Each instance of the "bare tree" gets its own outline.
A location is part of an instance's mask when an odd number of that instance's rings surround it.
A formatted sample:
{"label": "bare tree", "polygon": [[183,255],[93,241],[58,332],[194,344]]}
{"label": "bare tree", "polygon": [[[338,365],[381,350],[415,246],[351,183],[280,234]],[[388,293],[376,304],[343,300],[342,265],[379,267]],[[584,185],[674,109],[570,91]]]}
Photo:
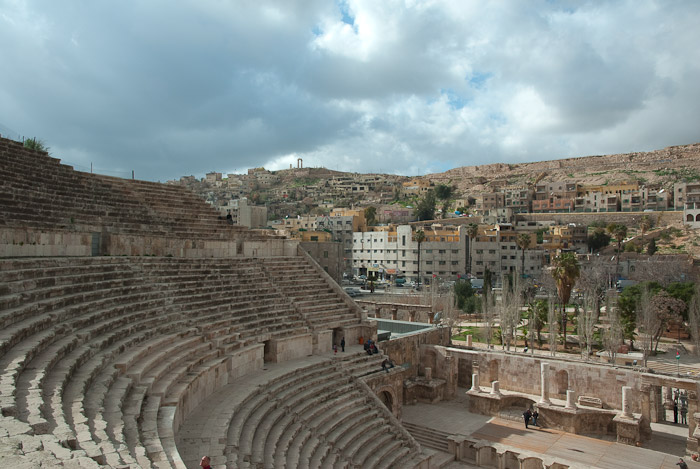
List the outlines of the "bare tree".
{"label": "bare tree", "polygon": [[623,330],[619,312],[616,305],[616,298],[609,294],[606,299],[605,309],[608,325],[609,326],[602,331],[602,337],[603,345],[608,354],[611,363],[615,363],[616,356],[617,352],[623,341]]}
{"label": "bare tree", "polygon": [[682,318],[681,314],[686,308],[685,302],[679,299],[671,297],[665,290],[660,290],[652,299],[652,308],[658,322],[658,326],[654,333],[654,352],[657,351],[661,335],[667,328],[670,322],[682,323]]}
{"label": "bare tree", "polygon": [[671,297],[668,293],[663,290],[654,295],[648,290],[644,289],[641,294],[637,309],[637,323],[640,338],[638,342],[640,343],[644,356],[644,366],[647,367],[648,356],[657,349],[661,335],[670,321],[675,321],[680,320],[680,313],[685,307],[685,303],[681,300]]}
{"label": "bare tree", "polygon": [[510,346],[516,338],[517,328],[521,320],[521,313],[523,297],[522,284],[519,280],[518,276],[512,276],[512,282],[504,281],[501,297],[498,309],[503,342],[507,350],[510,351]]}
{"label": "bare tree", "polygon": [[[594,333],[599,317],[599,310],[600,300],[598,294],[585,291],[582,304],[578,311],[578,335],[581,352],[585,359],[589,361],[592,350],[592,346],[594,341]],[[585,345],[585,353],[584,350],[584,343]]]}
{"label": "bare tree", "polygon": [[654,336],[654,332],[658,326],[658,320],[655,316],[651,302],[651,293],[647,289],[643,289],[638,302],[636,311],[637,317],[637,324],[639,333],[637,343],[640,347],[643,353],[643,367],[647,367],[648,358],[652,349]]}
{"label": "bare tree", "polygon": [[488,294],[485,289],[482,298],[482,313],[486,343],[487,343],[487,348],[491,348],[491,341],[493,337],[493,331],[495,315],[495,306],[493,302],[493,295],[489,290]]}

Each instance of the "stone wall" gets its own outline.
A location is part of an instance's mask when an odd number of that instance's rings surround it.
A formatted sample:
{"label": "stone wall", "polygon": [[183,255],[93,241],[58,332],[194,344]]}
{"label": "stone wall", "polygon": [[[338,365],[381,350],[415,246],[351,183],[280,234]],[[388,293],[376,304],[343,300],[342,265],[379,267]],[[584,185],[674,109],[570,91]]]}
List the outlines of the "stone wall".
{"label": "stone wall", "polygon": [[406,365],[410,365],[412,372],[412,376],[416,376],[423,360],[421,360],[424,351],[421,346],[426,345],[440,345],[447,346],[450,342],[449,328],[445,327],[436,327],[423,332],[408,335],[377,344],[382,352],[388,355],[397,366]]}
{"label": "stone wall", "polygon": [[[106,233],[97,233],[63,230],[34,229],[30,228],[5,228],[0,230],[0,257],[90,256],[95,252],[99,255],[126,256],[155,256],[223,258],[246,256],[253,257],[296,256],[298,241],[285,239],[253,240],[240,239],[234,240],[196,239]],[[93,250],[93,237],[98,245]]]}
{"label": "stone wall", "polygon": [[648,216],[653,219],[655,226],[671,226],[682,227],[683,223],[683,211],[658,211],[656,212],[608,212],[586,213],[538,213],[520,214],[516,217],[518,221],[553,221],[558,224],[567,224],[572,223],[588,225],[597,222],[607,225],[611,223],[621,223],[631,227],[638,227],[640,221],[643,216]]}

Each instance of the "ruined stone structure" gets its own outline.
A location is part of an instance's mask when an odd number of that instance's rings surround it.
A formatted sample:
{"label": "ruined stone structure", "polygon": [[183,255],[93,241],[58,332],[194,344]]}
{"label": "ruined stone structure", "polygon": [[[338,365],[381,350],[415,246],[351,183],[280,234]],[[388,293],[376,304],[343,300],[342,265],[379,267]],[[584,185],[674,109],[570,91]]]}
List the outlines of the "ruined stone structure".
{"label": "ruined stone structure", "polygon": [[[334,355],[332,349],[343,337],[349,348],[377,335],[377,327],[324,270],[296,242],[229,225],[184,188],[78,173],[45,154],[26,150],[14,142],[0,139],[0,202],[0,459],[5,467],[50,467],[175,468],[195,467],[204,450],[212,456],[215,467],[319,467],[438,468],[438,459],[400,422],[406,405],[465,399],[471,412],[495,415],[509,408],[537,404],[544,424],[571,432],[615,435],[620,442],[635,444],[648,438],[649,423],[661,419],[672,389],[685,391],[690,419],[687,449],[698,451],[698,390],[696,381],[643,374],[632,370],[514,354],[451,347],[448,327],[433,327],[380,344],[381,354],[369,356],[360,351]],[[566,468],[569,462],[461,435],[435,432],[431,440],[453,459],[482,467]],[[415,320],[428,314],[418,307],[375,305],[373,314]],[[397,366],[383,371],[380,364],[387,355]]]}
{"label": "ruined stone structure", "polygon": [[[186,445],[188,439],[178,434],[196,409],[217,392],[267,366],[310,356],[318,358],[314,366],[285,372],[247,391],[239,390],[237,405],[227,405],[228,426],[215,440],[226,442],[213,457],[217,464],[244,465],[263,463],[292,467],[294,457],[345,468],[349,461],[386,467],[399,460],[407,467],[427,466],[421,449],[361,377],[378,369],[382,357],[352,354],[335,361],[322,358],[343,336],[349,344],[376,335],[376,327],[364,320],[362,311],[297,243],[226,224],[205,204],[183,188],[79,173],[44,154],[26,150],[16,142],[0,140],[2,169],[0,250],[0,457],[6,466],[67,465],[71,467],[188,467],[176,442]],[[359,436],[357,422],[346,415],[356,408],[372,418],[372,426]],[[316,438],[311,426],[332,425],[333,437]],[[299,449],[295,437],[304,435],[316,444]],[[336,440],[349,442],[339,450],[330,451]],[[391,393],[397,406],[401,403],[399,388]],[[348,405],[336,405],[338,396],[347,399]],[[364,443],[377,440],[377,448]]]}

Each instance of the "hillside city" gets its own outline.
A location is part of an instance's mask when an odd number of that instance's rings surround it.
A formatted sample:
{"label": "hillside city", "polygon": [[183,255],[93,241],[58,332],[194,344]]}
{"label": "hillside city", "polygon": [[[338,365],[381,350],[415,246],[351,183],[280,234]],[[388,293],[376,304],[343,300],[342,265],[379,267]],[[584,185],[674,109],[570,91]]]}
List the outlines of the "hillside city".
{"label": "hillside city", "polygon": [[167,183],[186,186],[197,193],[235,224],[270,230],[299,240],[334,279],[369,278],[384,284],[451,282],[468,277],[476,287],[488,271],[499,284],[504,274],[516,274],[537,281],[559,253],[576,252],[583,266],[606,259],[609,284],[658,279],[659,265],[676,265],[665,269],[671,281],[688,280],[696,264],[698,238],[695,228],[700,227],[700,146],[696,144],[665,149],[655,152],[582,158],[516,165],[492,165],[456,169],[440,174],[417,177],[377,174],[343,173],[322,168],[304,168],[300,159],[296,167],[278,171],[254,168],[243,174],[208,173],[202,180],[189,176]]}

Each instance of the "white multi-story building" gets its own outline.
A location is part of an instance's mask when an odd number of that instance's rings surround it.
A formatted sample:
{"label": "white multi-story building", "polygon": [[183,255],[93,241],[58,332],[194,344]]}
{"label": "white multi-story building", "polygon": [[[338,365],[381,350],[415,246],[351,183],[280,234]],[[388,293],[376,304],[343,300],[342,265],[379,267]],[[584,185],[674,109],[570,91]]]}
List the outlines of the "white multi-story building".
{"label": "white multi-story building", "polygon": [[376,231],[358,232],[353,234],[352,266],[354,275],[375,275],[380,279],[393,279],[397,276],[402,276],[409,280],[418,281],[419,275],[423,284],[432,279],[453,280],[466,275],[467,249],[466,227],[462,226],[452,228],[436,225],[423,229],[425,239],[420,246],[420,267],[419,264],[418,243],[415,239],[415,232],[409,224],[400,226],[378,227]]}

